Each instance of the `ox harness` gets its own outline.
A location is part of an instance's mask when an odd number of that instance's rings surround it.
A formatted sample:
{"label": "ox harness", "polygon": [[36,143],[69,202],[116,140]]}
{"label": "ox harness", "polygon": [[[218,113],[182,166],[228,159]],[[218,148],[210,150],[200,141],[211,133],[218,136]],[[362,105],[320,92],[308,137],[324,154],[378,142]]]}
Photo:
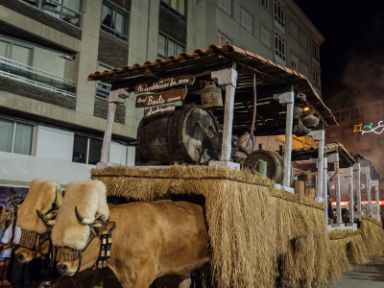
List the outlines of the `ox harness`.
{"label": "ox harness", "polygon": [[112,239],[112,232],[115,227],[115,222],[111,221],[107,221],[101,224],[101,227],[96,228],[89,224],[91,231],[91,236],[88,242],[85,247],[81,250],[77,250],[73,248],[65,246],[53,247],[53,252],[54,254],[53,259],[57,261],[62,260],[66,262],[78,261],[77,269],[75,273],[79,272],[81,266],[82,258],[82,254],[97,237],[99,237],[100,241],[99,255],[96,261],[93,265],[94,270],[103,268],[107,267],[107,260],[111,257]]}
{"label": "ox harness", "polygon": [[[41,247],[44,242],[49,241],[49,247],[47,255],[49,255],[52,249],[51,248],[50,230],[51,226],[42,219],[44,224],[47,228],[47,232],[41,234],[33,231],[21,230],[21,234],[20,239],[18,246],[32,251],[35,258],[38,254],[44,255],[41,250]],[[55,198],[50,209],[43,216],[51,215],[50,217],[51,219],[55,218],[57,213],[59,209],[57,202],[58,195],[61,191],[58,185],[55,192]],[[37,212],[40,218],[38,210]]]}
{"label": "ox harness", "polygon": [[33,253],[33,257],[37,256],[39,254],[43,255],[43,254],[40,248],[44,242],[49,241],[50,243],[50,232],[42,233],[44,234],[38,234],[40,233],[30,231],[22,230],[20,241],[18,245],[20,247],[28,249],[32,251]]}

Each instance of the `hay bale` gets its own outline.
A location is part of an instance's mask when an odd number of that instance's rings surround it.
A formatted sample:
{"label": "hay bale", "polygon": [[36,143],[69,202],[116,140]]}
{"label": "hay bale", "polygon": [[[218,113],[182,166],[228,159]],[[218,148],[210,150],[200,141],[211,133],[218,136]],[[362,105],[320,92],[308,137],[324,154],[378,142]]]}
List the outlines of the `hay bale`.
{"label": "hay bale", "polygon": [[121,196],[146,201],[161,199],[171,194],[182,194],[203,195],[205,199],[205,208],[212,251],[212,264],[214,279],[218,286],[224,288],[237,287],[241,288],[260,287],[274,287],[274,223],[273,210],[271,206],[270,190],[273,182],[254,174],[226,169],[201,166],[173,166],[167,169],[151,169],[118,167],[92,170],[93,178],[101,180],[108,186],[108,196]]}
{"label": "hay bale", "polygon": [[349,261],[346,250],[346,246],[349,240],[345,238],[340,238],[342,239],[330,240],[328,255],[328,262],[327,260],[328,270],[327,277],[329,282],[336,282],[341,279],[343,273],[350,271],[352,267]]}
{"label": "hay bale", "polygon": [[[350,230],[334,230],[329,232],[329,237],[330,241],[334,241],[341,240],[346,245],[342,249],[346,250],[348,260],[349,260],[350,264],[356,265],[360,265],[364,264],[368,262],[368,256],[365,244],[362,238],[361,230],[352,231]],[[332,255],[329,256],[332,257]]]}
{"label": "hay bale", "polygon": [[361,221],[360,227],[362,239],[365,245],[367,252],[367,257],[370,259],[384,255],[384,231],[382,228],[381,223],[371,218],[364,216]]}
{"label": "hay bale", "polygon": [[[281,286],[286,287],[314,287],[327,282],[327,273],[326,269],[327,255],[323,252],[328,250],[327,236],[324,221],[324,213],[323,209],[319,209],[318,204],[314,202],[310,203],[302,197],[297,197],[296,203],[291,196],[286,196],[285,199],[290,198],[290,201],[277,199],[277,215],[276,220],[277,236],[276,240],[277,252],[282,258]],[[307,201],[307,206],[299,202]]]}
{"label": "hay bale", "polygon": [[[171,195],[200,195],[204,197],[208,232],[212,249],[212,259],[213,281],[221,288],[237,287],[242,288],[264,287],[269,288],[276,287],[275,278],[278,270],[282,287],[317,287],[336,277],[328,272],[328,249],[338,250],[339,246],[331,248],[324,222],[324,205],[306,197],[276,190],[272,181],[257,174],[223,168],[200,166],[172,166],[168,168],[112,167],[92,170],[92,178],[100,180],[106,184],[109,196],[120,196],[145,201],[150,201],[165,198]],[[340,260],[348,264],[346,256],[341,253]],[[338,271],[345,271],[343,267],[338,267]]]}

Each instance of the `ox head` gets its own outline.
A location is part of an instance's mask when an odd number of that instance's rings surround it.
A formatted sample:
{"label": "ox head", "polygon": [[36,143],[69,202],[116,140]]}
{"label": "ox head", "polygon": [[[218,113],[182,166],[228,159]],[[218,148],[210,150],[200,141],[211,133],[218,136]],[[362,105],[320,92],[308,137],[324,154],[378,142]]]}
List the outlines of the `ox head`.
{"label": "ox head", "polygon": [[59,272],[65,275],[72,276],[77,272],[91,267],[97,260],[99,253],[99,240],[93,236],[98,226],[109,218],[109,210],[106,200],[106,187],[102,182],[95,180],[90,181],[71,183],[66,186],[66,195],[52,230],[52,243],[54,247],[55,254],[55,258]]}
{"label": "ox head", "polygon": [[33,258],[48,254],[49,243],[50,239],[49,234],[50,230],[50,226],[62,202],[62,194],[59,183],[53,181],[40,179],[33,179],[30,184],[28,193],[18,210],[17,224],[22,230],[19,247],[16,249],[15,254],[16,259],[23,263],[30,262]]}

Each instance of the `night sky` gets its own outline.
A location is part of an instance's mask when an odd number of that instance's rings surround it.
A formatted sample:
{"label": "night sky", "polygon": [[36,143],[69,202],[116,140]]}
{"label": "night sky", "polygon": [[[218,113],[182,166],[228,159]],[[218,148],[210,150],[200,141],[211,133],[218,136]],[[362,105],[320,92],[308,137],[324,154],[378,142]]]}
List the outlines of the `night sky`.
{"label": "night sky", "polygon": [[[296,0],[296,2],[324,36],[326,40],[321,47],[321,59],[323,98],[329,99],[338,95],[343,91],[350,91],[349,95],[353,95],[358,98],[368,94],[373,98],[384,97],[384,0],[369,0],[365,1],[349,0]],[[374,91],[370,89],[374,85]]]}

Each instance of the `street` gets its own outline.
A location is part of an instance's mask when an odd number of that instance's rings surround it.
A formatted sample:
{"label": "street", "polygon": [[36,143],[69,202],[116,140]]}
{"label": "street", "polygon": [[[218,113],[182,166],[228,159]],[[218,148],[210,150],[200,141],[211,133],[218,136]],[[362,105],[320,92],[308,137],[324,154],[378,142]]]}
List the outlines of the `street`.
{"label": "street", "polygon": [[384,257],[381,257],[372,262],[368,264],[363,266],[359,266],[355,267],[354,271],[349,272],[345,274],[342,280],[336,284],[328,286],[331,288],[384,288]]}

